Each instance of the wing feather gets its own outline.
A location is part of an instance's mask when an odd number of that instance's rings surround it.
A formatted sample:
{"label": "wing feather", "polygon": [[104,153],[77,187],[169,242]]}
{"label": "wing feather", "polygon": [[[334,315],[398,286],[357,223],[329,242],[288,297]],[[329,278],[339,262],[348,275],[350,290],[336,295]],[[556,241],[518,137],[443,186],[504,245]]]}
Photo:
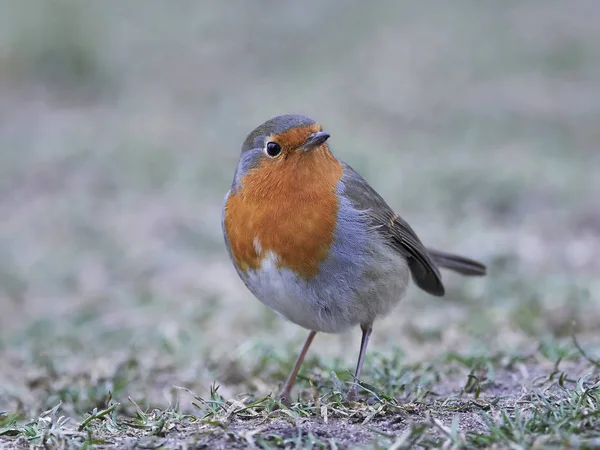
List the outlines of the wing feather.
{"label": "wing feather", "polygon": [[355,171],[351,167],[344,163],[344,171],[343,180],[345,188],[344,194],[353,204],[358,209],[368,211],[372,227],[383,235],[385,240],[396,250],[406,257],[415,284],[430,294],[437,296],[443,296],[445,292],[440,273],[425,247],[409,224],[396,214],[376,191]]}

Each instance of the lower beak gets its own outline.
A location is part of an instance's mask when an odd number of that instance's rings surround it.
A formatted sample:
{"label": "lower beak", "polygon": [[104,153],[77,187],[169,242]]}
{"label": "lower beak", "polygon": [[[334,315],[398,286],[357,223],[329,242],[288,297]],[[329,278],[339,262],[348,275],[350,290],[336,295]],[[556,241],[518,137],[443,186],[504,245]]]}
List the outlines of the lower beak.
{"label": "lower beak", "polygon": [[309,135],[306,141],[302,147],[306,151],[312,149],[324,143],[330,136],[327,132],[316,132]]}

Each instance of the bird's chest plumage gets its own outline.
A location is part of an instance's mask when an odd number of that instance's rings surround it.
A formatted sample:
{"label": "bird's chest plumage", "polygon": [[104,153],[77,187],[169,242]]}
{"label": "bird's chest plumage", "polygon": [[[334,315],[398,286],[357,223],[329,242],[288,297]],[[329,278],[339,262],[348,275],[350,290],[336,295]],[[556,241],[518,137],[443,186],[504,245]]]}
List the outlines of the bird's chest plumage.
{"label": "bird's chest plumage", "polygon": [[374,317],[388,309],[388,303],[401,299],[407,282],[400,269],[406,269],[403,259],[389,251],[386,244],[369,228],[364,212],[356,210],[343,195],[342,170],[341,166],[332,165],[316,179],[314,173],[298,172],[283,175],[285,180],[294,180],[292,184],[278,183],[276,176],[271,176],[269,187],[265,186],[259,176],[263,170],[259,170],[246,176],[241,188],[229,194],[225,204],[223,227],[232,258],[240,276],[251,292],[262,302],[298,325],[317,331],[335,332],[358,323],[372,321]]}
{"label": "bird's chest plumage", "polygon": [[[225,205],[224,230],[227,235],[234,262],[240,271],[258,270],[267,259],[274,267],[290,270],[305,279],[315,278],[321,263],[329,254],[334,238],[339,202],[335,189],[343,170],[335,159],[323,158],[320,164],[310,164],[309,160],[296,165],[293,161],[283,164],[268,164],[246,174],[241,187],[230,194]],[[323,161],[329,162],[323,168]]]}

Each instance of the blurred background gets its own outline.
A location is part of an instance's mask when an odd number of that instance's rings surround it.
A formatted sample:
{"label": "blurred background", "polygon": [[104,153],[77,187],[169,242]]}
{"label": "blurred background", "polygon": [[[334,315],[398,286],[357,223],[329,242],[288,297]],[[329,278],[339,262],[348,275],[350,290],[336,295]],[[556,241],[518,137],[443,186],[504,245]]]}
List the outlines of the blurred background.
{"label": "blurred background", "polygon": [[[281,382],[307,332],[275,316],[246,290],[227,258],[220,226],[221,202],[230,185],[243,139],[254,127],[277,114],[300,113],[316,119],[330,132],[333,151],[360,172],[413,227],[428,245],[474,257],[489,265],[489,277],[471,280],[444,273],[449,295],[439,300],[413,287],[396,312],[375,327],[371,350],[384,354],[401,353],[406,361],[420,361],[448,352],[475,353],[546,351],[551,358],[574,330],[582,341],[597,344],[600,315],[600,176],[600,3],[593,0],[467,1],[260,1],[233,3],[212,1],[5,1],[0,6],[0,408],[50,406],[61,400],[83,410],[111,391],[116,396],[137,390],[160,404],[171,385],[184,385],[204,394],[215,378],[226,396],[246,390],[267,393]],[[359,330],[343,337],[319,335],[310,353],[329,368],[352,369],[358,350]]]}

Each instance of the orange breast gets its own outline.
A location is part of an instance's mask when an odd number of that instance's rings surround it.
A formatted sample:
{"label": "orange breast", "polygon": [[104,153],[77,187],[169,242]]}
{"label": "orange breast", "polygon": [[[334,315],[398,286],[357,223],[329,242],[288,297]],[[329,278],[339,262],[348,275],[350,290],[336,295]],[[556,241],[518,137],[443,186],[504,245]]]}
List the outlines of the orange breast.
{"label": "orange breast", "polygon": [[338,206],[338,199],[334,189],[342,175],[343,168],[326,147],[326,146],[306,152],[298,151],[278,160],[265,159],[257,168],[253,169],[243,178],[241,187],[231,194],[225,206],[224,226],[230,242],[232,254],[238,267],[243,271],[260,268],[263,260],[272,251],[277,257],[277,267],[289,269],[306,279],[316,276],[321,262],[327,257],[333,243]]}

